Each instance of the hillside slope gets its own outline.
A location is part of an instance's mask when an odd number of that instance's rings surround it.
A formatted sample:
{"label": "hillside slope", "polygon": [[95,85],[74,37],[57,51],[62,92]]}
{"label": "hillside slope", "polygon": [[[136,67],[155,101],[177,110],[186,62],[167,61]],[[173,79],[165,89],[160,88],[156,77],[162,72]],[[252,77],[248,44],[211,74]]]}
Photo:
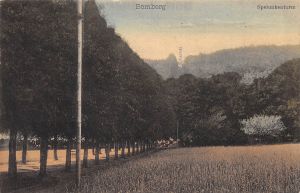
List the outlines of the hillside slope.
{"label": "hillside slope", "polygon": [[176,60],[168,58],[165,60],[148,60],[147,62],[164,78],[177,77],[183,74],[192,74],[198,77],[205,78],[209,77],[212,75],[228,72],[238,72],[243,77],[242,81],[245,83],[251,83],[256,78],[260,78],[265,77],[273,71],[276,67],[289,60],[300,57],[300,45],[295,45],[291,46],[255,46],[232,49],[221,50],[210,54],[201,54],[194,56],[189,56],[184,60],[183,68],[179,68]]}

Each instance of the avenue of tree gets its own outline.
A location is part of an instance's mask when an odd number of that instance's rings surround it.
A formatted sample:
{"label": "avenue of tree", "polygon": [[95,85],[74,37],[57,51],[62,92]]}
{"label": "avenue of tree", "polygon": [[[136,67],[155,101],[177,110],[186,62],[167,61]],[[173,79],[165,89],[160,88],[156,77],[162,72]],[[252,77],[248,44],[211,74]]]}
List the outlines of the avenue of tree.
{"label": "avenue of tree", "polygon": [[[1,49],[1,68],[2,94],[4,110],[3,115],[3,130],[9,132],[10,139],[9,146],[9,175],[15,176],[17,171],[16,158],[17,133],[23,136],[25,144],[29,135],[39,139],[40,155],[40,175],[46,175],[47,155],[48,147],[51,143],[57,149],[57,141],[64,139],[66,150],[66,169],[70,171],[71,163],[71,149],[76,132],[77,43],[76,45],[77,31],[76,3],[72,1],[1,1]],[[162,139],[173,135],[171,129],[175,128],[175,114],[165,97],[162,80],[159,75],[139,58],[119,36],[115,34],[114,29],[108,27],[105,21],[100,15],[96,3],[92,1],[88,1],[85,6],[84,24],[83,93],[83,120],[82,127],[84,155],[84,166],[87,162],[87,149],[91,146],[95,148],[95,159],[98,163],[100,146],[109,146],[114,143],[120,146],[124,157],[125,143],[128,147],[137,146],[150,146],[158,139]]]}

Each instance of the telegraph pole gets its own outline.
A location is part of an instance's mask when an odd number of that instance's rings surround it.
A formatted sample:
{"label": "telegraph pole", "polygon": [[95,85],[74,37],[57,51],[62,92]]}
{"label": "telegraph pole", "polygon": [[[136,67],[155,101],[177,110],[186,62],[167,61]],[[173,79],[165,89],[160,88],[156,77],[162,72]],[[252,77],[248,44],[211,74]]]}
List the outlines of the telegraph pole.
{"label": "telegraph pole", "polygon": [[81,145],[81,136],[82,110],[82,103],[81,105],[82,97],[82,62],[83,44],[83,40],[82,42],[83,36],[83,0],[77,0],[77,4],[78,24],[78,64],[77,85],[77,113],[77,126],[76,139],[77,143],[76,152],[76,183],[78,187],[80,185],[81,177],[81,161],[80,157]]}

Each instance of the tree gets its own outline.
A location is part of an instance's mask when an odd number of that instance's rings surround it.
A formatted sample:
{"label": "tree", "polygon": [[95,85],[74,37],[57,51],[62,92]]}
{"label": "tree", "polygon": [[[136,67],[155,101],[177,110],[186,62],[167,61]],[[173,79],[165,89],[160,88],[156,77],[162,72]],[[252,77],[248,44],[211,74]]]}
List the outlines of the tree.
{"label": "tree", "polygon": [[[48,151],[48,145],[51,141],[56,153],[58,140],[65,142],[66,149],[66,170],[70,170],[71,164],[71,149],[75,131],[76,97],[76,32],[76,3],[71,1],[2,1],[1,24],[1,47],[5,48],[1,50],[1,80],[3,84],[4,119],[11,136],[10,151],[10,170],[12,174],[16,174],[16,136],[17,132],[39,138],[40,148],[40,176],[46,175]],[[83,134],[85,142],[85,163],[87,163],[87,149],[92,145],[96,147],[95,159],[97,164],[99,159],[100,145],[105,143],[108,151],[112,142],[120,142],[124,153],[125,143],[141,144],[142,148],[160,138],[166,138],[174,135],[175,114],[170,102],[166,99],[161,77],[151,68],[115,33],[114,29],[108,27],[106,22],[99,12],[97,5],[94,1],[87,1],[85,7],[85,22],[83,70]]]}
{"label": "tree", "polygon": [[247,102],[247,113],[248,117],[252,116],[256,113],[272,115],[270,114],[280,115],[284,124],[287,128],[285,132],[285,136],[291,136],[291,138],[295,140],[299,139],[300,127],[299,123],[300,111],[300,85],[299,87],[300,79],[300,59],[296,59],[287,62],[283,64],[274,70],[269,76],[265,78],[257,79],[254,82],[247,90],[248,97]]}
{"label": "tree", "polygon": [[242,120],[241,123],[242,126],[241,129],[246,134],[251,136],[255,136],[259,137],[260,141],[263,137],[272,136],[270,137],[275,137],[279,136],[281,132],[282,132],[287,129],[281,120],[281,116],[277,116],[273,115],[269,116],[265,115],[256,115],[252,117],[251,118]]}
{"label": "tree", "polygon": [[[76,21],[76,14],[70,15],[69,12],[77,6],[71,6],[66,2],[57,3],[48,1],[44,2],[38,1],[2,1],[2,14],[1,21],[6,25],[0,25],[5,27],[1,34],[1,45],[6,48],[1,50],[3,69],[3,74],[2,79],[5,83],[4,88],[6,95],[3,99],[8,101],[6,108],[6,119],[10,124],[11,134],[15,135],[16,131],[19,130],[25,133],[26,129],[30,129],[36,137],[40,137],[41,147],[40,154],[41,166],[40,174],[45,176],[47,159],[48,139],[52,136],[58,134],[58,130],[66,124],[58,125],[58,117],[65,117],[65,109],[73,109],[65,104],[72,105],[72,100],[65,100],[74,94],[75,86],[73,81],[76,75],[70,66],[72,66],[76,60],[75,54],[76,50],[76,41],[73,42],[72,36],[69,36],[72,26],[77,27],[70,22],[65,20],[64,14],[68,12],[70,21]],[[18,124],[13,127],[12,123]],[[13,106],[12,110],[8,111]],[[62,18],[60,20],[55,18]]]}

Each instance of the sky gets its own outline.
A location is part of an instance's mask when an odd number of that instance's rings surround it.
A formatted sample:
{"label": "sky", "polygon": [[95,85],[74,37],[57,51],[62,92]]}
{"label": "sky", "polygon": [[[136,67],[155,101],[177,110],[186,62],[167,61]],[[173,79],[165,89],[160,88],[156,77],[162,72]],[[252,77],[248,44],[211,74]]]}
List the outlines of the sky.
{"label": "sky", "polygon": [[[183,47],[183,57],[190,55],[196,55],[202,53],[209,53],[223,49],[257,45],[273,45],[300,44],[300,1],[298,0],[224,0],[163,0],[154,1],[148,0],[96,0],[102,11],[102,15],[106,18],[108,25],[114,27],[119,35],[129,44],[132,49],[145,59],[159,59],[166,58],[171,52],[178,56],[178,52],[179,47]],[[295,9],[285,10],[258,9],[258,5],[288,5],[295,6]],[[157,9],[136,9],[136,4],[145,4],[166,5],[165,10]]]}

